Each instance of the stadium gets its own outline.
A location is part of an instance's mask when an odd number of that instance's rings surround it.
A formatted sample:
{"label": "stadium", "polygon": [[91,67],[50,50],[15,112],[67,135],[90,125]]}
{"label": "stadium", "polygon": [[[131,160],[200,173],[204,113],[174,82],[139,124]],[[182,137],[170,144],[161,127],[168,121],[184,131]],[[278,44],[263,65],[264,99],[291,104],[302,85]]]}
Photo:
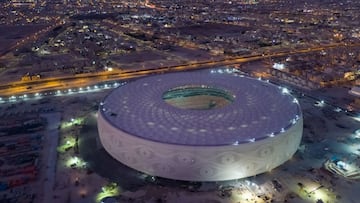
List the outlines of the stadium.
{"label": "stadium", "polygon": [[303,126],[302,113],[297,100],[285,89],[268,82],[233,73],[215,73],[208,71],[173,73],[151,76],[132,81],[112,91],[100,104],[98,115],[98,128],[100,140],[106,151],[115,159],[132,168],[150,175],[171,179],[191,181],[219,181],[243,178],[263,173],[269,171],[290,159],[296,151],[301,141]]}

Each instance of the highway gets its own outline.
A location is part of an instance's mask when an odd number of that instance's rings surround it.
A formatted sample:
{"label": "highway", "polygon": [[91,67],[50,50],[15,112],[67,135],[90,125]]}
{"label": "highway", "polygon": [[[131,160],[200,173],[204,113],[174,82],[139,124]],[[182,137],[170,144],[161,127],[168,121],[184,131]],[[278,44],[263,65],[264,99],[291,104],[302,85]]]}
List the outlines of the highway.
{"label": "highway", "polygon": [[47,91],[85,87],[103,82],[119,80],[124,80],[147,75],[168,72],[194,70],[204,68],[217,67],[237,64],[269,58],[273,58],[287,56],[302,53],[307,53],[336,48],[341,47],[351,47],[360,46],[360,44],[352,44],[338,43],[336,44],[323,45],[318,47],[306,48],[295,50],[272,53],[268,53],[235,57],[218,60],[211,60],[179,65],[154,68],[142,70],[132,70],[120,71],[116,70],[112,71],[83,74],[70,76],[47,78],[29,81],[19,81],[0,85],[0,96],[8,96],[30,94]]}

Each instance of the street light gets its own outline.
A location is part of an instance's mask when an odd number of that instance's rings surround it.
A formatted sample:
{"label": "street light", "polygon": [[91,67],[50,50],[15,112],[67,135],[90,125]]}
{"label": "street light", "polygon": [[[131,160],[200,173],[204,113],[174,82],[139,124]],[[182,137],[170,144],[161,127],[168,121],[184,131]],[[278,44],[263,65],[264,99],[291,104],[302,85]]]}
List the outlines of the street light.
{"label": "street light", "polygon": [[282,89],[282,93],[285,94],[289,94],[290,92],[287,88],[283,87]]}

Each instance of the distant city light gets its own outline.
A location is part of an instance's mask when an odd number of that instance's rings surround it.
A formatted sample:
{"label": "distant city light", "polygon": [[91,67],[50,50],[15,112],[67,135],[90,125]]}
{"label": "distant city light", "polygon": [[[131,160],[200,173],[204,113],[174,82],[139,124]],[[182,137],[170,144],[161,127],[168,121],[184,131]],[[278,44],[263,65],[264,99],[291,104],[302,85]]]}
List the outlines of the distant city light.
{"label": "distant city light", "polygon": [[341,108],[337,107],[333,110],[336,112],[341,112],[343,110]]}
{"label": "distant city light", "polygon": [[281,63],[274,63],[272,67],[275,69],[280,70],[284,70],[285,69],[285,65]]}
{"label": "distant city light", "polygon": [[325,101],[323,100],[319,101],[316,101],[314,104],[315,106],[320,107],[324,107],[325,105]]}

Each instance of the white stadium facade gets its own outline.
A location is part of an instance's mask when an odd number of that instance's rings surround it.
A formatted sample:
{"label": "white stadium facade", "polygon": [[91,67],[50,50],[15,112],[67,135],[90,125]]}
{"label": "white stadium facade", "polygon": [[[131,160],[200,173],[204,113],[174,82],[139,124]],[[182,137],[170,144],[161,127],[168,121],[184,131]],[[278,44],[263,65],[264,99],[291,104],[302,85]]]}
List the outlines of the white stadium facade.
{"label": "white stadium facade", "polygon": [[243,178],[269,171],[290,159],[296,151],[300,143],[303,129],[303,122],[301,110],[297,100],[285,89],[264,81],[236,74],[221,74],[208,71],[173,73],[146,77],[128,83],[114,90],[101,102],[98,114],[98,128],[101,143],[107,152],[113,157],[122,163],[132,168],[150,175],[172,179],[192,181],[219,181]]}

